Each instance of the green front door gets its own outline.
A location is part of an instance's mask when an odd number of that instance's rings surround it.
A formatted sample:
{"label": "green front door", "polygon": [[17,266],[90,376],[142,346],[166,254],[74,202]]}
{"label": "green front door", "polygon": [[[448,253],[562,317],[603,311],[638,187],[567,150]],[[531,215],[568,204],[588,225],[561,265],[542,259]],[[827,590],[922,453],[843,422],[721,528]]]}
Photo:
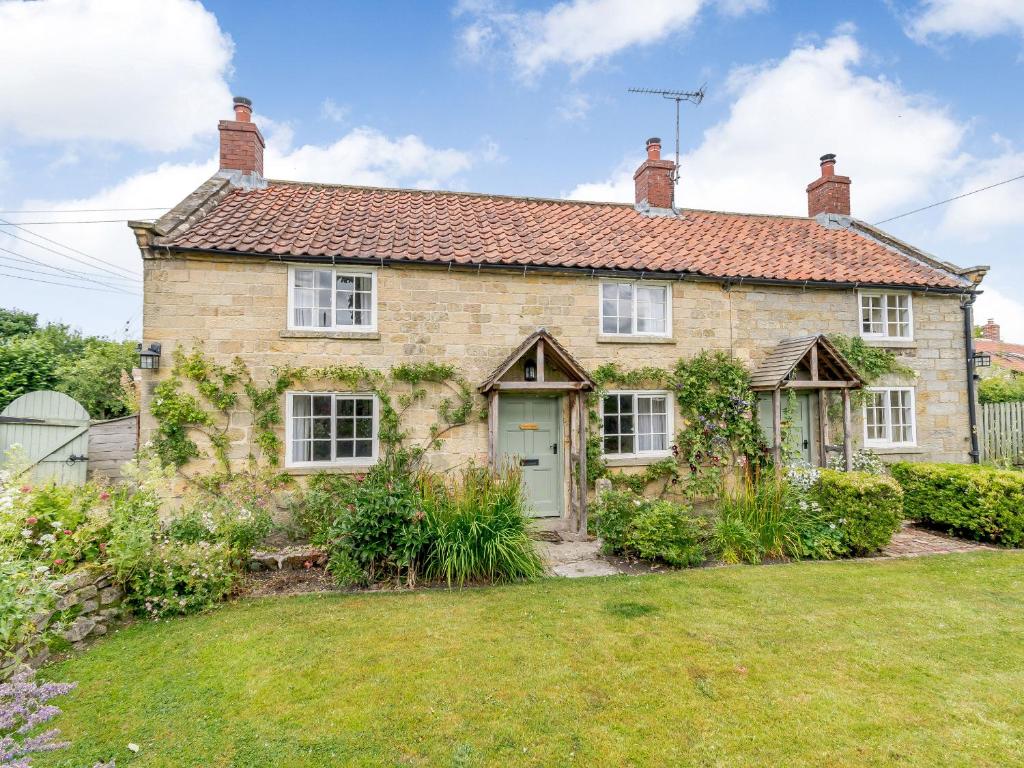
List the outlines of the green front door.
{"label": "green front door", "polygon": [[531,515],[539,517],[555,517],[561,515],[563,494],[562,475],[560,399],[547,397],[504,395],[499,398],[498,457],[499,464],[512,463],[518,464],[522,468],[524,488],[531,507]]}
{"label": "green front door", "polygon": [[[794,451],[795,458],[801,458],[811,464],[816,441],[812,425],[811,394],[805,393],[795,396],[795,409],[793,415],[793,423],[789,435],[783,434],[783,441],[789,440],[788,449]],[[772,394],[762,394],[757,397],[758,413],[758,421],[767,440],[771,445],[773,432],[772,407]],[[783,391],[781,401],[784,412],[787,407],[789,394]]]}

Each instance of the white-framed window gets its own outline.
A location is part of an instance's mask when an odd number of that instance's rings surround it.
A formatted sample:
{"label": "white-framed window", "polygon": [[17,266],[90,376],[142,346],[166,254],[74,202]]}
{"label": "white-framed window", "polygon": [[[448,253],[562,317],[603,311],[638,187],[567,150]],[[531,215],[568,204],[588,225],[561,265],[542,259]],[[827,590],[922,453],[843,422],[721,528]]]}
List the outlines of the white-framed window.
{"label": "white-framed window", "polygon": [[375,395],[370,393],[286,392],[286,467],[321,466],[368,465],[375,463],[378,457],[379,404]]}
{"label": "white-framed window", "polygon": [[912,298],[910,293],[870,291],[861,291],[859,295],[860,309],[860,328],[862,337],[870,339],[890,339],[913,340],[913,325]]}
{"label": "white-framed window", "polygon": [[289,287],[288,298],[288,329],[293,330],[328,330],[375,331],[377,327],[377,281],[376,270],[305,266],[290,266],[288,272]]}
{"label": "white-framed window", "polygon": [[601,399],[602,451],[606,457],[625,457],[668,456],[671,452],[673,421],[672,399],[668,392],[646,391],[616,391],[606,393]]}
{"label": "white-framed window", "polygon": [[864,422],[865,428],[864,443],[866,447],[885,447],[912,446],[916,444],[915,392],[913,388],[901,387],[889,387],[887,388],[873,388],[866,391],[866,400],[864,408]]}
{"label": "white-framed window", "polygon": [[610,280],[600,282],[600,334],[605,335],[638,336],[657,336],[666,337],[671,335],[671,290],[669,284],[644,281],[628,281]]}

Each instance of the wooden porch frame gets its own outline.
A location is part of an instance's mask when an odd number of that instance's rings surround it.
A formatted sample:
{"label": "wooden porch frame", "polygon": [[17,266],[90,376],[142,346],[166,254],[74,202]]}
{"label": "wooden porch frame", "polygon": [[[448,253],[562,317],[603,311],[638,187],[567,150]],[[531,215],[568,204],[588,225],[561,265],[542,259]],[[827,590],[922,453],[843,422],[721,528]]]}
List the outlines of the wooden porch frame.
{"label": "wooden porch frame", "polygon": [[[577,535],[585,537],[588,523],[587,448],[587,422],[586,393],[594,389],[596,385],[588,373],[557,340],[541,327],[528,337],[502,361],[478,389],[488,399],[488,461],[492,468],[497,467],[499,438],[498,429],[500,397],[502,393],[533,394],[563,394],[568,396],[569,428],[563,438],[570,460],[568,495],[570,511],[575,513]],[[502,377],[535,347],[536,381],[502,381]],[[570,381],[550,381],[547,377],[547,370],[550,363],[559,368],[569,377]],[[575,465],[575,479],[572,470]]]}
{"label": "wooden porch frame", "polygon": [[[764,359],[752,377],[754,392],[772,392],[772,450],[777,471],[781,471],[782,447],[782,391],[816,392],[818,399],[818,421],[817,428],[819,449],[818,464],[823,467],[827,465],[829,430],[827,414],[827,397],[829,392],[838,390],[842,395],[843,418],[843,445],[844,463],[847,471],[852,470],[852,428],[851,391],[863,386],[864,382],[849,363],[824,335],[820,335],[784,340]],[[798,380],[794,378],[797,367],[804,363],[810,373],[810,380]]]}

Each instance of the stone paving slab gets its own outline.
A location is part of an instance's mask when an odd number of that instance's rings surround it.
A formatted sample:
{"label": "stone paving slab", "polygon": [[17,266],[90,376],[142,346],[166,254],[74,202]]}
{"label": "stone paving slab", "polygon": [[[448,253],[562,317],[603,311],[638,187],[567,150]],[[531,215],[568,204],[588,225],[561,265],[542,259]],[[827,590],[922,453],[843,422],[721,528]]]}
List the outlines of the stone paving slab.
{"label": "stone paving slab", "polygon": [[586,541],[537,542],[537,548],[550,572],[554,575],[572,578],[592,576],[605,576],[619,574],[625,572],[599,553],[600,542],[596,540],[584,540]]}

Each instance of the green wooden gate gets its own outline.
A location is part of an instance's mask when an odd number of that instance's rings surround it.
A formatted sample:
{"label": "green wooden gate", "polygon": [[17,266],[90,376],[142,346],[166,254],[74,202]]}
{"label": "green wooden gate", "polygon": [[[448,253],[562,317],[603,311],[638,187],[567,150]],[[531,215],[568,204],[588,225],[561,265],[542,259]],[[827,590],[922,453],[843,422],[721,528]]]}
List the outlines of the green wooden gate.
{"label": "green wooden gate", "polygon": [[65,394],[53,391],[38,391],[23,395],[12,402],[0,414],[0,451],[5,453],[17,444],[30,463],[31,480],[36,483],[52,481],[69,484],[83,484],[86,479],[88,446],[89,414],[78,402]]}

